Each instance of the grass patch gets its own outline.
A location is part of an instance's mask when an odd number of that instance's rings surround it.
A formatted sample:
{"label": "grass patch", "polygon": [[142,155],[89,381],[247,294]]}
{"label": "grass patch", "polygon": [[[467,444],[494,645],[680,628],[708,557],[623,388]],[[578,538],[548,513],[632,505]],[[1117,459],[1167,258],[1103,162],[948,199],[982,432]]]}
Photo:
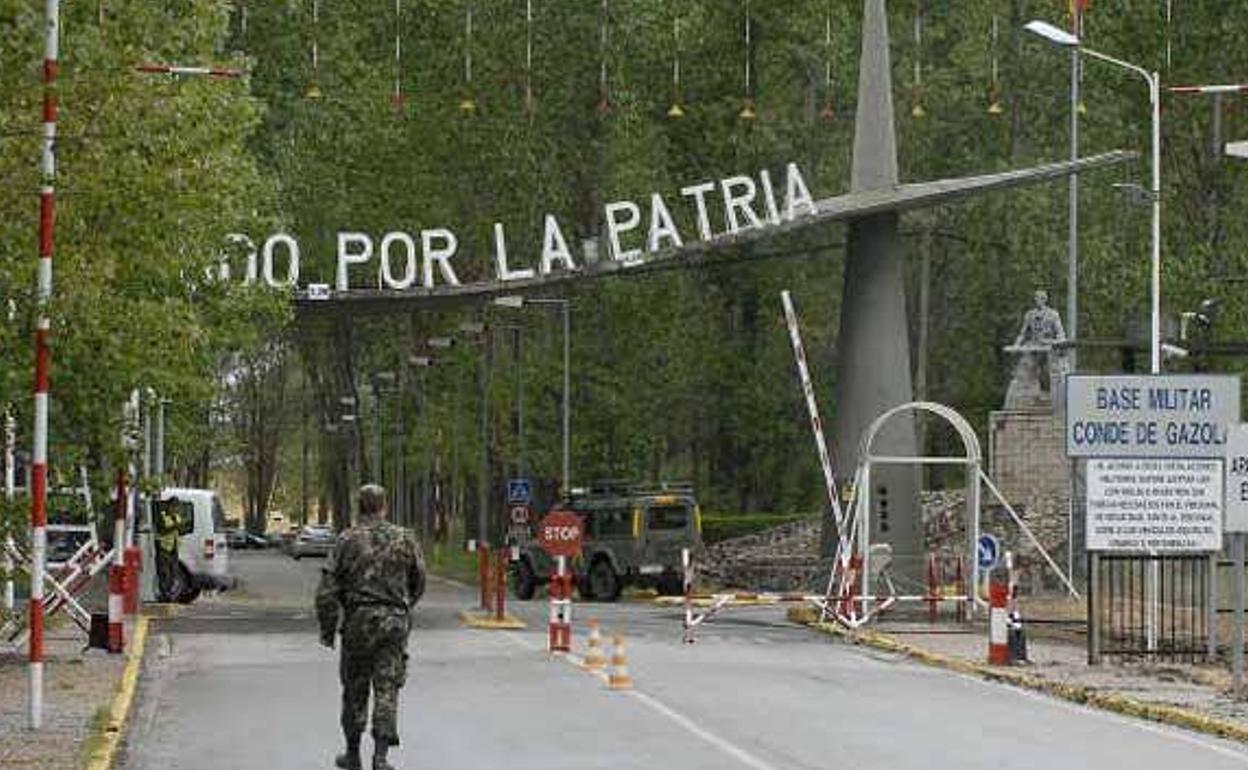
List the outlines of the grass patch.
{"label": "grass patch", "polygon": [[704,543],[710,544],[757,533],[781,525],[810,518],[809,514],[740,514],[713,513],[702,515],[702,530]]}
{"label": "grass patch", "polygon": [[478,580],[478,555],[459,548],[443,544],[435,544],[427,555],[426,566],[432,574],[451,579],[471,584],[476,584]]}
{"label": "grass patch", "polygon": [[111,721],[111,709],[107,706],[100,706],[95,711],[88,724],[88,736],[82,745],[80,754],[81,764],[85,766],[90,760],[105,749],[109,736]]}

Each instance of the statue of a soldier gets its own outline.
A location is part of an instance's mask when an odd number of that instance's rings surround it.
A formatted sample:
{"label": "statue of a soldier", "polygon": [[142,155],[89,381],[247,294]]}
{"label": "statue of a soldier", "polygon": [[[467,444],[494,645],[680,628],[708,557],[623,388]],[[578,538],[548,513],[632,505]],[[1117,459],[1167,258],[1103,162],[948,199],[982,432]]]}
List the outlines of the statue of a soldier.
{"label": "statue of a soldier", "polygon": [[1051,388],[1046,389],[1043,384],[1052,382],[1064,374],[1065,358],[1061,350],[1055,350],[1053,346],[1066,340],[1063,326],[1059,314],[1049,306],[1047,292],[1038,289],[1033,296],[1033,307],[1026,312],[1021,328],[1013,344],[1004,350],[1019,355],[1007,392],[1005,408],[1024,408],[1047,405],[1052,401]]}

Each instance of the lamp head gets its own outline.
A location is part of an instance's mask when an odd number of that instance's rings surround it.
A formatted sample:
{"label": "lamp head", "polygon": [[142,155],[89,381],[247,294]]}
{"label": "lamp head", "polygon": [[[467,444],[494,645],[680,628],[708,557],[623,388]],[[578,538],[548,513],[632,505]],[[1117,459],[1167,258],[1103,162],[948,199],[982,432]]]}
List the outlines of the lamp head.
{"label": "lamp head", "polygon": [[1032,20],[1025,25],[1025,30],[1044,38],[1054,44],[1066,47],[1078,47],[1081,43],[1080,39],[1076,36],[1049,23],[1038,20]]}

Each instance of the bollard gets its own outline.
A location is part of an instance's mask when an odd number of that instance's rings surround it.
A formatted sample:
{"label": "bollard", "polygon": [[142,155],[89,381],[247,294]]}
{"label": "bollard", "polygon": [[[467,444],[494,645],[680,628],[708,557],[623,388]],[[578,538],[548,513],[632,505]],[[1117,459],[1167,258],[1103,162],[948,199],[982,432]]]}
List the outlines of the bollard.
{"label": "bollard", "polygon": [[115,654],[122,653],[124,649],[123,628],[124,567],[113,564],[108,569],[108,586],[109,590],[108,605],[108,622],[107,645],[108,652]]}
{"label": "bollard", "polygon": [[689,645],[696,642],[694,631],[694,617],[692,599],[692,595],[694,579],[691,551],[687,548],[682,548],[681,554],[682,562],[682,579],[684,594],[684,642]]}
{"label": "bollard", "polygon": [[990,584],[989,590],[990,600],[988,664],[993,665],[1010,665],[1009,639],[1008,600],[1008,586],[995,581]]}
{"label": "bollard", "polygon": [[565,556],[558,556],[556,574],[551,577],[548,592],[550,602],[549,639],[548,646],[550,652],[557,654],[571,652],[571,577],[567,572]]}
{"label": "bollard", "polygon": [[[956,619],[960,623],[967,622],[967,604],[976,601],[972,592],[966,596],[964,600],[958,602],[957,607]],[[956,565],[956,573],[955,578],[960,590],[965,590],[964,556],[959,555]]]}

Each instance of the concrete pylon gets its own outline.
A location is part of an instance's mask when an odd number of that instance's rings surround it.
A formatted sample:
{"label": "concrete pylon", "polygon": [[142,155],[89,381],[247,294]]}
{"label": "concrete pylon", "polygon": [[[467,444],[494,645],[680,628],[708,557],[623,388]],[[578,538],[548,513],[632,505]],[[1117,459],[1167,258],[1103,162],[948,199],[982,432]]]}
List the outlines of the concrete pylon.
{"label": "concrete pylon", "polygon": [[[849,483],[859,462],[860,441],[869,425],[886,410],[914,399],[903,269],[903,251],[898,232],[899,214],[886,213],[850,221],[838,346],[833,452],[840,484]],[[852,177],[853,193],[890,190],[899,185],[886,0],[866,0],[865,5]],[[896,574],[921,580],[923,566],[921,517],[918,504],[918,471],[910,465],[874,468],[872,476],[871,541],[892,543]],[[897,456],[914,456],[918,450],[913,415],[899,415],[876,440],[875,452]],[[825,528],[824,548],[831,546],[830,527]]]}

